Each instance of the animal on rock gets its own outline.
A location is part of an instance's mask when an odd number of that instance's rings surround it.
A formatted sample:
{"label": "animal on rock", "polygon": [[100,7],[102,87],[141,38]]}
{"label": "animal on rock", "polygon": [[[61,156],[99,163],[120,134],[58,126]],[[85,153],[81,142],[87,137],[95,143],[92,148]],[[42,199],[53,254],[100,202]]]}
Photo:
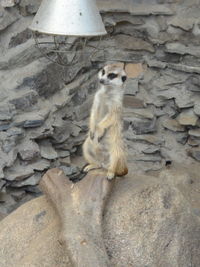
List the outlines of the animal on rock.
{"label": "animal on rock", "polygon": [[123,68],[111,63],[98,72],[99,84],[99,90],[96,92],[91,110],[89,124],[89,130],[88,135],[83,145],[83,154],[88,164],[84,169],[85,172],[98,168],[103,168],[107,170],[107,178],[111,179],[117,176],[122,176],[127,174],[128,170],[126,162],[126,151],[123,139],[123,117],[122,119],[123,107],[124,83],[127,77]]}

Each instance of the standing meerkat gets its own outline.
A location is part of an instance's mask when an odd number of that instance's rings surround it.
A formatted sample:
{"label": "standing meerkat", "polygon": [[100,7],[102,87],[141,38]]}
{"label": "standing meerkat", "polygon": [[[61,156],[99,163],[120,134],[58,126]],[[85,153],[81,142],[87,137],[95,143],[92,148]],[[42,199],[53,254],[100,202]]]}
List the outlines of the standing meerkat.
{"label": "standing meerkat", "polygon": [[123,113],[123,105],[124,83],[127,77],[125,72],[122,67],[120,67],[114,64],[111,64],[104,67],[103,69],[99,71],[98,75],[100,87],[95,95],[90,115],[89,128],[88,135],[83,145],[83,154],[88,164],[84,169],[85,172],[98,168],[103,168],[107,169],[107,178],[111,179],[117,176],[122,176],[127,174],[128,170],[126,162],[126,152],[122,134],[123,126],[122,111]]}

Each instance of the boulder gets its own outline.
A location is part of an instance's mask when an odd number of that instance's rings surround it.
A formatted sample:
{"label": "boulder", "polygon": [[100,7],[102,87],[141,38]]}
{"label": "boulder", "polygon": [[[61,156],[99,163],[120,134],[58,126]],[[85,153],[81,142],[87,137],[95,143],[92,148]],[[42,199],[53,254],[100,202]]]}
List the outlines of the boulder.
{"label": "boulder", "polygon": [[2,247],[0,251],[1,265],[3,267],[8,266],[12,267],[27,266],[49,266],[56,267],[54,266],[64,267],[69,266],[67,256],[63,252],[62,247],[58,241],[59,237],[59,221],[53,209],[44,197],[40,197],[23,205],[23,206],[12,213],[1,221],[0,242]]}
{"label": "boulder", "polygon": [[[200,266],[200,259],[199,255],[200,243],[200,211],[199,207],[200,203],[199,195],[196,189],[200,186],[200,180],[198,174],[200,170],[198,165],[193,164],[192,168],[180,166],[176,166],[163,170],[158,177],[137,175],[130,174],[124,178],[117,178],[115,182],[113,190],[106,207],[103,219],[103,232],[104,240],[110,260],[110,266],[135,266],[139,267],[150,266],[164,266],[177,267]],[[26,203],[1,221],[0,234],[0,249],[1,267],[36,266],[40,267],[70,266],[69,260],[59,241],[60,222],[56,213],[44,196],[43,196]]]}
{"label": "boulder", "polygon": [[[200,262],[199,254],[200,242],[199,234],[200,232],[200,224],[199,220],[200,210],[198,206],[200,202],[198,194],[195,190],[199,185],[200,181],[197,169],[189,173],[182,167],[172,170],[165,170],[161,172],[159,179],[151,177],[139,176],[136,175],[132,178],[119,179],[114,188],[104,216],[104,235],[108,253],[110,257],[113,266],[135,266],[139,267],[146,266],[185,266],[199,266]],[[192,194],[194,197],[194,202],[192,205]]]}

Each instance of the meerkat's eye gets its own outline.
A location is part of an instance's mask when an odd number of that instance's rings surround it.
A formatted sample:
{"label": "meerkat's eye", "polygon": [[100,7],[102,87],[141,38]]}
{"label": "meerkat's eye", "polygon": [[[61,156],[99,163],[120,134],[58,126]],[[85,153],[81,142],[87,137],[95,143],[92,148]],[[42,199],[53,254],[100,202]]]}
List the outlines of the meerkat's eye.
{"label": "meerkat's eye", "polygon": [[122,82],[125,82],[127,78],[126,76],[122,76]]}
{"label": "meerkat's eye", "polygon": [[117,77],[118,75],[114,73],[110,73],[110,75],[109,73],[107,77],[109,77],[107,78],[111,80]]}
{"label": "meerkat's eye", "polygon": [[102,75],[105,75],[105,70],[103,69],[102,71]]}

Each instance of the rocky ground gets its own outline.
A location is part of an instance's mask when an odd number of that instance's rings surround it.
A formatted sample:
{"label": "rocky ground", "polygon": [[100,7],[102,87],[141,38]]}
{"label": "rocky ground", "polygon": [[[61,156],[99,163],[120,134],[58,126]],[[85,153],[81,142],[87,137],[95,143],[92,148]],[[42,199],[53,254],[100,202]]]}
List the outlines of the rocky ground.
{"label": "rocky ground", "polygon": [[[200,59],[199,41],[200,35],[200,9],[198,0],[173,1],[151,0],[146,1],[110,0],[99,0],[98,4],[109,35],[103,38],[98,52],[94,54],[91,63],[86,58],[91,52],[91,47],[86,48],[84,57],[71,66],[62,67],[47,60],[37,49],[30,30],[28,28],[41,1],[25,0],[1,0],[0,9],[0,139],[1,146],[0,153],[0,213],[4,216],[26,201],[41,194],[37,184],[44,172],[51,167],[61,167],[65,173],[73,178],[77,178],[84,163],[75,164],[74,160],[81,155],[81,147],[87,131],[87,120],[93,96],[97,88],[96,73],[100,67],[110,61],[119,61],[124,63],[129,77],[125,88],[124,111],[124,131],[129,153],[129,163],[137,173],[145,173],[159,170],[174,163],[193,164],[200,162],[200,94],[200,69],[199,65]],[[54,58],[47,45],[42,48],[49,57]],[[91,39],[89,45],[97,45],[99,40]],[[49,40],[46,36],[40,36],[40,40],[44,41]],[[70,39],[74,44],[78,40]]]}
{"label": "rocky ground", "polygon": [[[200,204],[199,191],[200,185],[199,172],[200,170],[198,162],[188,166],[179,164],[170,167],[164,168],[158,173],[150,175],[145,175],[134,173],[134,169],[130,168],[130,173],[124,178],[117,178],[111,195],[106,206],[102,222],[103,232],[103,236],[110,262],[110,266],[118,266],[122,267],[131,266],[142,267],[146,266],[157,267],[185,267],[192,266],[196,267],[200,266],[200,257],[199,253],[200,247]],[[39,267],[72,266],[69,261],[68,255],[59,242],[60,224],[58,215],[44,196],[42,196],[23,205],[0,222],[0,249],[1,267],[35,266]]]}

